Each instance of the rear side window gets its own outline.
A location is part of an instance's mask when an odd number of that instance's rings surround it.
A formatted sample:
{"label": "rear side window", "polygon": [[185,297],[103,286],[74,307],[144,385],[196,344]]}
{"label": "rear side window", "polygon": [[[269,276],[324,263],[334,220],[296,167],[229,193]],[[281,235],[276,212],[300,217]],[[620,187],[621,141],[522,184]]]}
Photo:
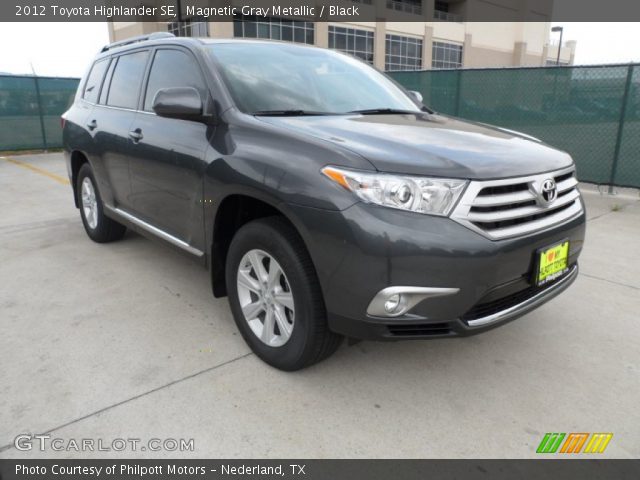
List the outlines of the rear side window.
{"label": "rear side window", "polygon": [[106,103],[110,82],[113,74],[113,70],[114,70],[118,60],[113,60],[110,64],[109,68],[107,71],[100,94],[98,103],[101,105],[105,105]]}
{"label": "rear side window", "polygon": [[164,49],[156,52],[150,73],[145,97],[144,106],[144,111],[152,111],[152,105],[154,97],[159,89],[175,87],[193,87],[199,92],[203,101],[205,100],[207,91],[199,68],[194,58],[189,54],[181,50],[169,49]]}
{"label": "rear side window", "polygon": [[148,55],[148,50],[124,55],[118,57],[111,81],[106,105],[123,108],[136,109],[138,101],[138,95],[144,72]]}
{"label": "rear side window", "polygon": [[105,72],[109,64],[108,59],[103,59],[96,62],[95,63],[92,68],[84,86],[83,97],[87,102],[96,103]]}

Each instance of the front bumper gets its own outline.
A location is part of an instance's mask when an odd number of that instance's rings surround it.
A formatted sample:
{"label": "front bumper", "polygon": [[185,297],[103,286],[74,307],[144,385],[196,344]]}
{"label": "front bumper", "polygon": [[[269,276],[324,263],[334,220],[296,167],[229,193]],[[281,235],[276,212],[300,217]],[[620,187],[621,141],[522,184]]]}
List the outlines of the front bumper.
{"label": "front bumper", "polygon": [[[493,241],[447,218],[430,216],[359,203],[341,212],[290,206],[315,265],[323,292],[331,330],[352,338],[382,340],[472,335],[496,327],[523,315],[559,294],[574,281],[578,274],[577,260],[583,245],[585,230],[585,214],[550,230],[520,238]],[[371,316],[366,313],[370,302],[380,290],[392,286],[409,286],[459,289],[456,294],[426,299],[401,316],[392,318]],[[568,275],[539,290],[532,283],[535,251],[566,239],[570,242],[569,263],[571,269]]]}

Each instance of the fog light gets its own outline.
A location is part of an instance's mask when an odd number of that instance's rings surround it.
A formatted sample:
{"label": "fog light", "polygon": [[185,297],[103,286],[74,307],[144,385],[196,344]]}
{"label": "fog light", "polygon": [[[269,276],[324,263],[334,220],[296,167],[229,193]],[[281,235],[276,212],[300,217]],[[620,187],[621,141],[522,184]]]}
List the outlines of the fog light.
{"label": "fog light", "polygon": [[367,314],[374,317],[399,317],[408,312],[416,305],[420,302],[428,298],[450,295],[453,295],[459,292],[459,288],[446,288],[403,286],[391,286],[379,291],[371,301],[367,309]]}
{"label": "fog light", "polygon": [[400,294],[394,294],[389,297],[386,301],[384,305],[385,311],[388,313],[393,313],[399,308],[401,301],[402,298]]}

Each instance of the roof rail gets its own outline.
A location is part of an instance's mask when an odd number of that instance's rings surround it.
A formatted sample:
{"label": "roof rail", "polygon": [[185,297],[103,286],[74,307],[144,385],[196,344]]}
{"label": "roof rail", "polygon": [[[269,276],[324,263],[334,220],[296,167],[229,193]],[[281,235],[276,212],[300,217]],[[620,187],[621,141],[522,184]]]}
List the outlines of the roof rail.
{"label": "roof rail", "polygon": [[164,38],[172,38],[176,36],[172,33],[166,32],[154,32],[154,33],[132,37],[127,39],[112,43],[107,45],[102,48],[101,53],[109,50],[115,48],[131,44],[145,41],[150,40],[154,40]]}

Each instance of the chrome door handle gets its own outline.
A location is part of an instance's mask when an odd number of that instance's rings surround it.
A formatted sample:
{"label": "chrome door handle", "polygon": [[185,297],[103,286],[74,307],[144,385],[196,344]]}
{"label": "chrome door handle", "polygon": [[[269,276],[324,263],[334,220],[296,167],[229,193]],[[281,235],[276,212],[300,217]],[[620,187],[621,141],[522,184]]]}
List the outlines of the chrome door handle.
{"label": "chrome door handle", "polygon": [[143,138],[143,135],[141,129],[137,129],[129,132],[129,136],[133,141],[137,143],[139,141]]}

